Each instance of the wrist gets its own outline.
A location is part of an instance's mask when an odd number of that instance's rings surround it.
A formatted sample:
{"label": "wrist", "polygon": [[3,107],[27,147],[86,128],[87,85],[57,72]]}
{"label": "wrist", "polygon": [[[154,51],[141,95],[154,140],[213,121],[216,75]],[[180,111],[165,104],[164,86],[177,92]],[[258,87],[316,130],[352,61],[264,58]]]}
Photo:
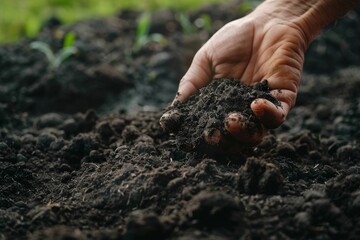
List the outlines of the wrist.
{"label": "wrist", "polygon": [[256,18],[261,16],[264,20],[264,24],[274,24],[272,23],[288,24],[298,28],[304,35],[305,40],[308,44],[328,25],[345,14],[348,11],[360,3],[360,0],[345,0],[347,1],[339,0],[266,0],[255,9],[251,14]]}

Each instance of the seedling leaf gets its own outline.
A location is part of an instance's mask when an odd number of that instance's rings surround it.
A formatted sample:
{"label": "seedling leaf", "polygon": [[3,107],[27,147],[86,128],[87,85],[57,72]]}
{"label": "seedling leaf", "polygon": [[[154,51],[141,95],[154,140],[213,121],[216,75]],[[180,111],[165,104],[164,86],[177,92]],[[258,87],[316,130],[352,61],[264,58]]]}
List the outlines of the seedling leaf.
{"label": "seedling leaf", "polygon": [[61,64],[63,62],[69,57],[77,52],[77,48],[75,47],[69,47],[61,49],[61,50],[56,57],[55,61],[53,62],[52,67],[53,69],[57,69]]}
{"label": "seedling leaf", "polygon": [[135,52],[139,51],[142,47],[143,46],[149,41],[148,36],[150,28],[150,24],[151,18],[150,13],[146,12],[142,14],[138,22],[137,28],[136,35],[135,43],[133,49]]}
{"label": "seedling leaf", "polygon": [[47,58],[50,64],[55,61],[55,56],[47,43],[38,41],[37,41],[30,43],[30,47],[33,49],[35,49],[43,53]]}
{"label": "seedling leaf", "polygon": [[149,34],[151,19],[150,13],[146,12],[142,14],[138,22],[136,38],[138,39],[144,37],[142,36],[147,36]]}
{"label": "seedling leaf", "polygon": [[72,47],[74,45],[76,36],[73,32],[69,32],[64,36],[63,47],[64,48]]}
{"label": "seedling leaf", "polygon": [[194,25],[191,22],[188,16],[182,13],[179,16],[179,22],[182,28],[183,33],[189,35],[190,35],[196,32]]}

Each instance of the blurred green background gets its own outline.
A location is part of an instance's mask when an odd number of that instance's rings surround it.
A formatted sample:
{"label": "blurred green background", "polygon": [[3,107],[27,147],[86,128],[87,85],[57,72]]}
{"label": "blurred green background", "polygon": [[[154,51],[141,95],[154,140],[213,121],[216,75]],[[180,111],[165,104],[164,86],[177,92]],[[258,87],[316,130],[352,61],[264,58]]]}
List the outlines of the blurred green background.
{"label": "blurred green background", "polygon": [[24,37],[31,37],[36,36],[43,22],[53,16],[58,17],[65,25],[79,20],[112,15],[121,9],[127,8],[145,10],[155,10],[161,8],[170,8],[182,11],[195,9],[205,4],[220,2],[225,3],[231,0],[142,0],[0,0],[0,43],[8,43],[16,41]]}

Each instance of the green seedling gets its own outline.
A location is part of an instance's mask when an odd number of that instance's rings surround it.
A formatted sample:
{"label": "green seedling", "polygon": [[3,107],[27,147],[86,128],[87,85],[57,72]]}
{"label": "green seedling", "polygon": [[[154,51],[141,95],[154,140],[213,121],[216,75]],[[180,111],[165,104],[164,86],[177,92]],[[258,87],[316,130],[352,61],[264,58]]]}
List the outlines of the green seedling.
{"label": "green seedling", "polygon": [[32,42],[30,45],[31,48],[39,51],[43,53],[46,57],[49,63],[49,68],[52,72],[59,68],[60,65],[68,58],[72,55],[76,54],[78,50],[74,45],[75,41],[75,34],[71,32],[70,32],[66,34],[64,38],[63,47],[58,53],[54,54],[50,47],[47,43],[39,41]]}
{"label": "green seedling", "polygon": [[182,32],[186,35],[190,35],[196,33],[196,28],[192,22],[190,20],[188,16],[183,13],[182,12],[179,16],[178,20],[182,29]]}
{"label": "green seedling", "polygon": [[162,34],[156,33],[149,34],[150,30],[151,22],[151,17],[150,13],[146,12],[141,15],[141,16],[138,22],[137,27],[135,43],[133,47],[133,52],[137,52],[145,46],[148,42],[166,43],[166,40]]}

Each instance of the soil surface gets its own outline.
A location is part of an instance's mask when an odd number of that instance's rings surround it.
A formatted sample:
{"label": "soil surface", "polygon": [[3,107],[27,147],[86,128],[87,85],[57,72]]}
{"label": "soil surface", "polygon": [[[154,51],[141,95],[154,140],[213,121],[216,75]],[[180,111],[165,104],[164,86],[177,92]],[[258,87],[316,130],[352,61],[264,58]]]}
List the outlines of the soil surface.
{"label": "soil surface", "polygon": [[[0,47],[0,239],[250,239],[360,239],[360,101],[359,97],[360,75],[359,8],[352,11],[323,33],[307,52],[303,78],[295,107],[281,127],[270,132],[260,144],[244,155],[215,156],[198,155],[180,150],[175,136],[167,133],[160,127],[159,120],[165,106],[171,102],[176,92],[178,82],[198,48],[218,29],[227,22],[240,17],[235,4],[205,7],[189,14],[190,20],[199,23],[201,15],[206,14],[212,18],[212,30],[201,27],[191,34],[185,34],[178,20],[180,15],[170,10],[162,10],[153,15],[150,33],[162,33],[167,42],[149,42],[136,52],[132,51],[139,11],[124,11],[113,17],[80,22],[70,26],[58,26],[53,19],[48,22],[37,39],[25,39],[17,43]],[[34,40],[47,42],[56,53],[61,49],[65,34],[70,31],[75,33],[78,52],[53,71],[49,71],[46,56],[29,47]]]}

